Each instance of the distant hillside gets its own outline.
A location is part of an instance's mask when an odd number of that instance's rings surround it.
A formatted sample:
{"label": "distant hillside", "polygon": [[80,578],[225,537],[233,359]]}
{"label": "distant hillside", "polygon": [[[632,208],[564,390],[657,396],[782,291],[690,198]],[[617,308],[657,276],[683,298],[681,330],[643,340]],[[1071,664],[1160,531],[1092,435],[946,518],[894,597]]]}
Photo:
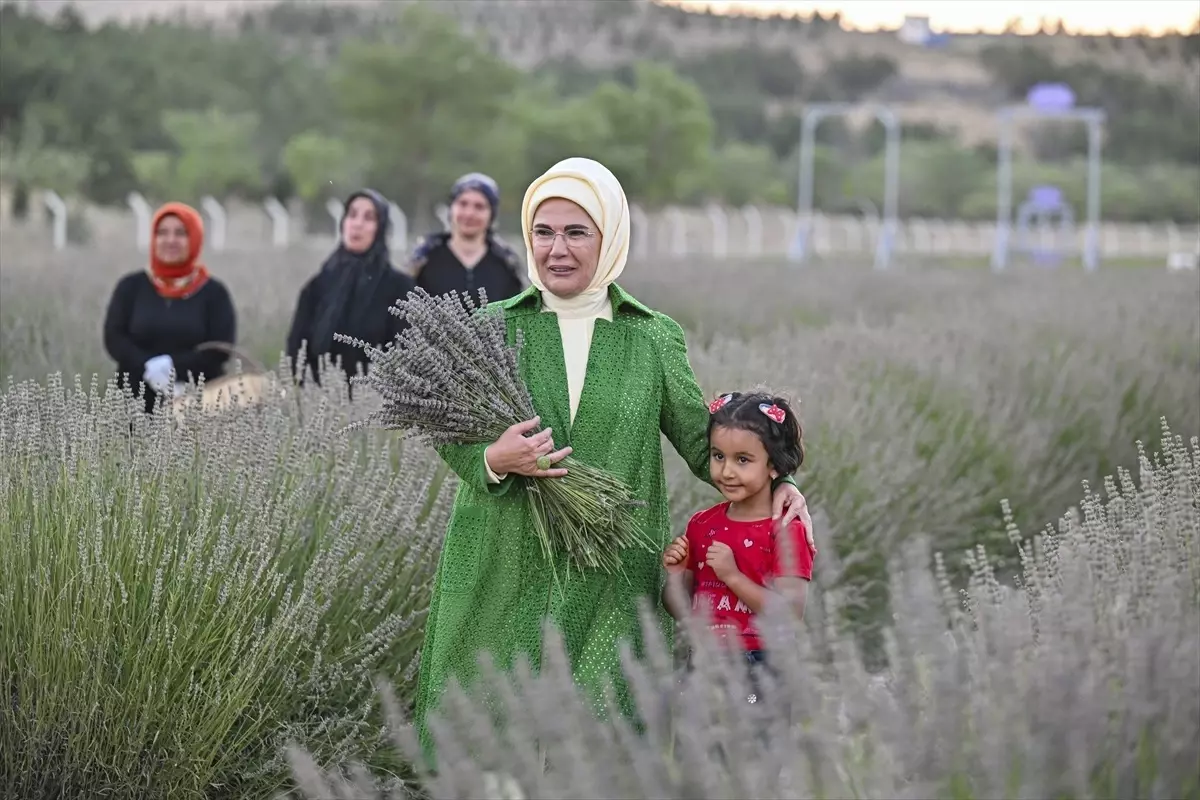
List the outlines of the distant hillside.
{"label": "distant hillside", "polygon": [[[834,17],[761,18],[694,12],[648,0],[411,0],[273,3],[268,0],[94,0],[78,5],[59,0],[0,0],[0,163],[9,182],[120,205],[134,188],[150,195],[300,197],[319,211],[324,197],[370,174],[382,190],[429,214],[436,194],[468,163],[486,163],[503,185],[522,185],[552,158],[584,151],[613,165],[641,204],[794,204],[803,111],[815,103],[840,103],[856,110],[851,120],[829,119],[818,132],[816,202],[823,210],[855,210],[881,201],[885,174],[884,137],[866,109],[882,103],[897,112],[903,124],[902,215],[985,219],[995,215],[996,111],[1045,81],[1071,85],[1080,104],[1104,109],[1102,208],[1111,220],[1195,220],[1200,201],[1200,32],[1155,38],[988,35],[939,36],[933,44],[912,44],[898,32],[851,32]],[[1061,187],[1074,207],[1084,203],[1088,137],[1080,125],[1041,123],[1020,130],[1014,192],[1049,182]]]}
{"label": "distant hillside", "polygon": [[[791,110],[805,100],[823,100],[823,86],[812,84],[839,62],[885,65],[886,77],[855,98],[859,102],[888,103],[906,124],[956,131],[964,145],[994,141],[994,108],[1012,100],[1010,88],[997,81],[979,57],[985,48],[1030,48],[1057,64],[1093,65],[1107,72],[1128,73],[1148,81],[1176,86],[1200,97],[1200,34],[1151,38],[1072,36],[1062,34],[953,36],[937,49],[906,44],[891,32],[864,33],[842,30],[835,20],[733,16],[696,12],[643,0],[444,0],[429,4],[458,18],[466,28],[483,34],[498,54],[523,69],[576,64],[585,69],[615,69],[639,56],[672,61],[693,61],[718,52],[752,47],[764,52],[791,53],[810,85],[797,85],[793,98],[779,93],[772,105],[775,112]],[[351,18],[391,17],[413,0],[354,0],[328,4],[304,0],[267,11],[264,0],[91,0],[74,6],[91,25],[111,21],[130,23],[155,18],[186,19],[205,24],[239,24],[243,14],[271,15],[276,27],[292,16],[298,34],[310,34],[314,19],[323,17],[329,36],[352,35]],[[23,4],[53,15],[73,0],[24,0]]]}

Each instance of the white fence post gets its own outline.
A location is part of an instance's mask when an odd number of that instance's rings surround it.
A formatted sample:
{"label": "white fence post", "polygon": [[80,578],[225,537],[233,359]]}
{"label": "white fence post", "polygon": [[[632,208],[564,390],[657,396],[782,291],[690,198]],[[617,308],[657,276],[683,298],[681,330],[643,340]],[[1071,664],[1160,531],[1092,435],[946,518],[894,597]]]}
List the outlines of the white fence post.
{"label": "white fence post", "polygon": [[329,198],[326,203],[326,210],[333,219],[335,228],[335,239],[341,241],[341,221],[343,213],[343,203],[334,198]]}
{"label": "white fence post", "polygon": [[407,218],[404,212],[399,206],[394,203],[389,203],[389,213],[391,225],[391,239],[390,244],[393,249],[397,249],[402,252],[407,250],[408,233]]}
{"label": "white fence post", "polygon": [[1145,257],[1153,255],[1155,251],[1155,232],[1149,224],[1144,223],[1137,225],[1138,241],[1138,256]]}
{"label": "white fence post", "polygon": [[67,206],[61,197],[53,191],[46,191],[43,195],[43,202],[53,218],[53,224],[52,233],[54,250],[61,250],[65,248],[67,240]]}
{"label": "white fence post", "polygon": [[1196,238],[1193,246],[1184,245],[1182,234],[1174,223],[1169,223],[1168,238],[1170,248],[1167,259],[1167,270],[1172,271],[1200,270],[1200,231],[1195,232]]}
{"label": "white fence post", "polygon": [[930,232],[933,245],[934,254],[941,256],[950,256],[953,252],[953,243],[947,223],[941,219],[935,219],[930,221]]}
{"label": "white fence post", "polygon": [[211,196],[205,196],[201,201],[202,208],[209,218],[211,227],[211,235],[212,249],[217,252],[224,250],[226,241],[226,217],[225,210],[217,200]]}
{"label": "white fence post", "polygon": [[725,258],[728,254],[728,217],[722,208],[714,204],[710,204],[707,209],[708,217],[712,227],[712,256],[719,258]]}
{"label": "white fence post", "polygon": [[923,219],[914,218],[907,225],[907,237],[908,251],[923,256],[931,255],[933,251],[932,239],[928,225]]}
{"label": "white fence post", "polygon": [[996,232],[994,223],[984,222],[975,223],[975,234],[980,256],[986,256],[992,252],[994,248],[996,236]]}
{"label": "white fence post", "polygon": [[746,231],[746,240],[747,254],[753,256],[760,256],[764,249],[762,215],[756,207],[747,204],[742,210]]}
{"label": "white fence post", "polygon": [[649,220],[643,209],[637,205],[630,205],[629,210],[632,229],[632,251],[635,257],[642,258],[648,256],[649,228]]}
{"label": "white fence post", "polygon": [[1111,258],[1119,254],[1120,250],[1120,236],[1119,229],[1114,225],[1110,223],[1103,223],[1101,226],[1101,252],[1104,258]]}
{"label": "white fence post", "polygon": [[272,236],[274,248],[282,248],[287,247],[289,239],[289,215],[285,206],[276,198],[272,196],[267,198],[264,203],[264,207],[273,224]]}
{"label": "white fence post", "polygon": [[974,238],[972,235],[972,230],[968,224],[961,220],[956,220],[952,226],[953,236],[956,243],[956,251],[961,256],[971,256],[975,254],[974,243]]}
{"label": "white fence post", "polygon": [[678,207],[670,207],[664,212],[670,226],[670,255],[674,257],[683,257],[687,253],[686,232],[686,220]]}
{"label": "white fence post", "polygon": [[[841,245],[841,252],[859,255],[867,251],[867,247],[869,236],[865,219],[853,216],[845,216],[829,219],[829,225],[831,229],[839,229]],[[814,250],[819,249],[814,242]],[[830,240],[834,239],[831,232]],[[814,236],[814,240],[819,237]]]}
{"label": "white fence post", "polygon": [[1182,250],[1181,236],[1178,228],[1172,221],[1165,224],[1166,230],[1167,253],[1174,253]]}
{"label": "white fence post", "polygon": [[823,259],[841,248],[841,252],[852,252],[851,237],[852,228],[847,228],[844,218],[838,217],[831,217],[819,211],[813,214],[810,219],[808,237],[809,252]]}
{"label": "white fence post", "polygon": [[140,252],[148,252],[150,247],[151,233],[150,228],[152,215],[150,207],[144,196],[137,192],[132,192],[127,195],[127,203],[135,218],[135,243]]}

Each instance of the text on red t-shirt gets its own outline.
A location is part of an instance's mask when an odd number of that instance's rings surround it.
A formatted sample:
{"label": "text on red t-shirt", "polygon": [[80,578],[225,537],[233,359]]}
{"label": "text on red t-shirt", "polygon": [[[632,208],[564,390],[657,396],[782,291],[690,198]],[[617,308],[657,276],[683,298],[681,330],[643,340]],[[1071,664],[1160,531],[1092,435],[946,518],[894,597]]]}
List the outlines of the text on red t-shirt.
{"label": "text on red t-shirt", "polygon": [[[799,520],[792,521],[787,530],[790,547],[786,548],[775,532],[775,524],[770,518],[748,522],[732,520],[728,515],[728,503],[724,502],[694,515],[689,522],[685,533],[689,546],[689,568],[693,574],[693,612],[706,605],[710,616],[710,628],[721,638],[733,634],[745,650],[759,650],[762,645],[752,612],[706,563],[708,546],[714,542],[722,542],[733,550],[738,571],[764,588],[772,578],[797,576],[811,581],[814,557],[807,543],[805,527]],[[791,557],[792,564],[785,563],[785,554]]]}

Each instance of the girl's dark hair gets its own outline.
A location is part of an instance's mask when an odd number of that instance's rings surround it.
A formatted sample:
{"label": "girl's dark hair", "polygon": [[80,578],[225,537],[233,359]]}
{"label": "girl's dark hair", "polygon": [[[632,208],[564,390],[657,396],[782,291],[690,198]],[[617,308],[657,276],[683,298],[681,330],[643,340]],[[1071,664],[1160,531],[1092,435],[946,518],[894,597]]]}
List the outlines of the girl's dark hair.
{"label": "girl's dark hair", "polygon": [[[741,429],[757,435],[762,442],[773,467],[781,476],[794,474],[803,463],[805,455],[802,428],[798,417],[784,398],[761,392],[742,393],[734,392],[720,395],[710,406],[708,433],[710,438],[714,427]],[[771,409],[772,413],[783,412],[783,422],[776,422],[763,408]]]}

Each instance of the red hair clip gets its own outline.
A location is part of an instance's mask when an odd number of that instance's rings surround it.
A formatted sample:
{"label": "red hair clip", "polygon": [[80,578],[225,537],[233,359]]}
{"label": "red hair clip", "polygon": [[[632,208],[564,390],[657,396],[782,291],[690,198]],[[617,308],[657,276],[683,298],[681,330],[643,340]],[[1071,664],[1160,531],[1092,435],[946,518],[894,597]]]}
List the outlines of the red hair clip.
{"label": "red hair clip", "polygon": [[710,414],[714,414],[729,402],[732,398],[732,394],[726,394],[713,400],[708,406]]}
{"label": "red hair clip", "polygon": [[786,412],[774,404],[769,404],[763,403],[759,405],[760,411],[777,423],[782,424],[786,418]]}

